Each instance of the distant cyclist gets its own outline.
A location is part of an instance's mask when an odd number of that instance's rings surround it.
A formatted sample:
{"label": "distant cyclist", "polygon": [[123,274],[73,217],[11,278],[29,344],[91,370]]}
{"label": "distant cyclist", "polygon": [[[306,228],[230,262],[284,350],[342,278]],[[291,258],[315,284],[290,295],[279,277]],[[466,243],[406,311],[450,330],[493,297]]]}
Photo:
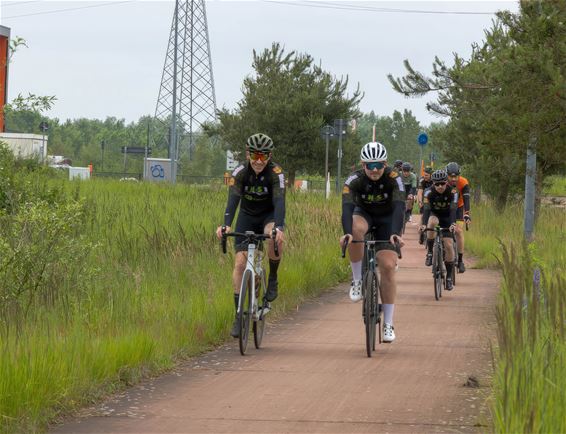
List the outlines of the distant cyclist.
{"label": "distant cyclist", "polygon": [[[423,176],[419,180],[417,192],[417,202],[419,209],[419,214],[421,214],[421,219],[420,223],[422,226],[423,203],[424,191],[431,187],[433,183],[431,177],[433,171],[432,167],[428,166],[424,168]],[[425,235],[423,231],[419,239],[419,243],[423,245]]]}
{"label": "distant cyclist", "polygon": [[400,174],[402,170],[402,166],[403,162],[402,160],[395,160],[393,167],[393,170]]}
{"label": "distant cyclist", "polygon": [[417,179],[416,175],[412,171],[412,165],[408,162],[403,162],[402,167],[401,177],[404,185],[406,197],[405,221],[411,221],[412,211],[414,203],[414,199],[416,194],[417,183]]}
{"label": "distant cyclist", "polygon": [[[344,234],[340,239],[342,247],[347,240],[363,240],[366,233],[374,226],[376,239],[390,241],[377,246],[377,258],[381,275],[381,291],[384,315],[383,342],[392,342],[395,338],[393,325],[394,305],[396,294],[395,269],[397,260],[394,243],[397,239],[402,247],[403,241],[400,235],[402,229],[405,198],[404,187],[398,174],[387,167],[387,152],[383,143],[371,142],[363,146],[360,157],[363,168],[352,173],[344,183],[342,198],[342,223]],[[363,250],[363,243],[350,243],[348,247],[353,277],[350,293],[351,300],[356,302],[362,299],[361,289]]]}
{"label": "distant cyclist", "polygon": [[[448,177],[445,170],[437,170],[432,175],[433,186],[425,191],[424,196],[423,224],[420,229],[423,233],[426,227],[432,229],[437,225],[443,228],[449,228],[454,232],[456,225],[456,215],[458,199],[458,193],[447,185]],[[452,270],[454,257],[453,242],[446,233],[443,239],[444,244],[446,273],[447,277],[446,282],[446,290],[452,290],[453,286],[452,277]],[[434,239],[435,233],[430,231],[427,234],[427,252],[425,266],[431,266],[432,262]]]}
{"label": "distant cyclist", "polygon": [[458,270],[460,273],[464,273],[466,269],[463,261],[464,247],[464,232],[461,225],[465,221],[468,225],[471,221],[470,212],[470,186],[467,179],[460,175],[460,168],[458,164],[454,162],[450,162],[446,167],[446,169],[451,187],[459,193],[459,197],[457,215],[457,220],[459,223],[456,227],[456,233],[455,233],[458,251]]}
{"label": "distant cyclist", "polygon": [[[285,206],[285,180],[282,168],[271,160],[274,147],[272,139],[261,132],[248,137],[246,149],[246,163],[238,166],[233,172],[229,182],[229,192],[228,201],[224,217],[224,224],[227,233],[231,231],[231,227],[238,205],[240,209],[236,225],[236,232],[252,231],[256,233],[270,234],[274,225],[277,229],[276,240],[279,251],[279,257],[275,255],[273,241],[268,240],[269,276],[266,294],[267,301],[272,301],[276,299],[278,294],[278,286],[277,273],[280,262],[284,238]],[[242,276],[246,266],[246,258],[247,246],[244,237],[236,237],[236,254],[232,280],[234,291],[234,301],[236,309],[236,316],[231,332],[232,337],[238,337],[239,331],[239,320],[237,313]],[[222,226],[218,226],[216,233],[218,238],[222,238]]]}

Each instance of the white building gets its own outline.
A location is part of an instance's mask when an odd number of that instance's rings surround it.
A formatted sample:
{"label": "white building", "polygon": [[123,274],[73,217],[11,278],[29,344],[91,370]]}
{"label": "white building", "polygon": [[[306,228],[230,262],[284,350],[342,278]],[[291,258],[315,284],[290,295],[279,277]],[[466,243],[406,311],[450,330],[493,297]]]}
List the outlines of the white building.
{"label": "white building", "polygon": [[46,161],[47,155],[47,150],[48,136],[46,135],[31,134],[27,133],[10,133],[0,132],[0,141],[5,142],[12,151],[16,157],[23,158],[37,158],[42,162]]}

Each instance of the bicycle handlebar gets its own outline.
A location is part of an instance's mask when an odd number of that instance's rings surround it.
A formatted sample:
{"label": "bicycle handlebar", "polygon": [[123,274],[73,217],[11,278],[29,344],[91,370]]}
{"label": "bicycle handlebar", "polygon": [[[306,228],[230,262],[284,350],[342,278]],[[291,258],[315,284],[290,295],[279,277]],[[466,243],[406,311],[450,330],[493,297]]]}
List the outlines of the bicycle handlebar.
{"label": "bicycle handlebar", "polygon": [[264,240],[272,239],[274,242],[274,252],[276,257],[280,256],[277,243],[275,242],[276,236],[276,228],[273,228],[270,235],[264,234],[259,234],[247,232],[246,233],[236,232],[232,232],[226,233],[226,226],[222,226],[222,236],[221,241],[222,251],[224,254],[227,252],[226,247],[227,241],[227,237],[234,237],[239,236],[247,238],[248,242],[259,240],[263,241]]}

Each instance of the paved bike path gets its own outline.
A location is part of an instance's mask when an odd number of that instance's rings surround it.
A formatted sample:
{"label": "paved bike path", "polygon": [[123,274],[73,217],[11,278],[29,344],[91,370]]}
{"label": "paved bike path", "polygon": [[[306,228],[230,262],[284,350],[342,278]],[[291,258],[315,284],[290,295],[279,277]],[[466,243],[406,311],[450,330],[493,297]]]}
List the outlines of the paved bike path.
{"label": "paved bike path", "polygon": [[[234,341],[212,352],[192,360],[169,374],[134,387],[104,403],[84,411],[74,419],[52,430],[57,433],[142,433],[315,432],[320,433],[485,432],[488,415],[485,400],[491,367],[489,340],[494,338],[494,309],[499,277],[496,272],[470,269],[458,277],[455,290],[445,294],[440,302],[435,301],[430,269],[424,267],[424,248],[416,243],[415,225],[410,223],[398,275],[398,296],[395,314],[396,341],[391,344],[380,344],[371,359],[366,356],[361,304],[352,304],[347,295],[348,285],[344,284],[305,304],[276,324],[269,324],[264,337],[264,348],[256,351],[250,339],[248,354],[242,358]],[[479,388],[464,387],[469,375],[479,380]]]}

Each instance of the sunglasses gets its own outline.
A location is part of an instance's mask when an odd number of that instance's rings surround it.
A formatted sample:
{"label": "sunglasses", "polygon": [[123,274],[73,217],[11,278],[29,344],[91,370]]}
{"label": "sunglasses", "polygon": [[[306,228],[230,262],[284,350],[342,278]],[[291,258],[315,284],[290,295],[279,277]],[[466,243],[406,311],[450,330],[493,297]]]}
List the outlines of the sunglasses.
{"label": "sunglasses", "polygon": [[436,182],[435,181],[434,186],[444,186],[448,183],[446,182]]}
{"label": "sunglasses", "polygon": [[270,157],[270,154],[268,153],[254,152],[250,152],[249,154],[250,158],[252,161],[256,161],[258,160],[262,162],[263,162],[267,161]]}
{"label": "sunglasses", "polygon": [[385,163],[383,162],[368,162],[370,163],[365,163],[366,168],[371,171],[372,170],[378,169],[382,169],[385,167]]}

